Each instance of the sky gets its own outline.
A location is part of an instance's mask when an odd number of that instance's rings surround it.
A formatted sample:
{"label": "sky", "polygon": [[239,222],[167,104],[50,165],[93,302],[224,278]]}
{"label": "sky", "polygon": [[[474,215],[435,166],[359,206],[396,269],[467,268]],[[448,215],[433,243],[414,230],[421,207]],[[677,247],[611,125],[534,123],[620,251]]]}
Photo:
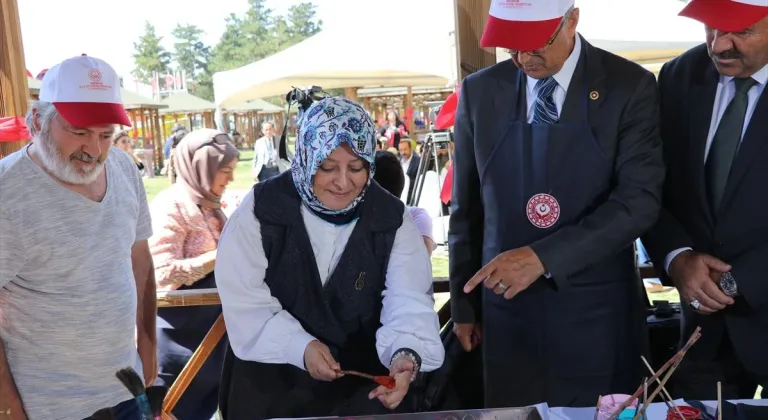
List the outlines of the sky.
{"label": "sky", "polygon": [[[115,68],[117,72],[128,79],[133,66],[133,44],[143,33],[144,23],[147,19],[155,26],[158,34],[164,37],[164,45],[168,50],[172,50],[171,30],[179,23],[195,24],[205,31],[204,42],[213,46],[218,40],[225,27],[225,18],[231,13],[240,14],[247,10],[248,0],[132,0],[127,2],[122,0],[18,0],[26,64],[28,69],[33,75],[66,59],[83,53],[105,60]],[[317,6],[318,17],[328,24],[338,24],[348,0],[312,0]],[[279,12],[284,12],[300,0],[267,0],[267,6]]]}

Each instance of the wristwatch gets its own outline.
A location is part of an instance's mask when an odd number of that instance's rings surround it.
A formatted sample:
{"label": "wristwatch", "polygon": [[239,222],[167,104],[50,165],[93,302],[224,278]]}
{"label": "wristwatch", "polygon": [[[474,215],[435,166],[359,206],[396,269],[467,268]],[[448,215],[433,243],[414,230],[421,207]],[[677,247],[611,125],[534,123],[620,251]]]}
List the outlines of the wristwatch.
{"label": "wristwatch", "polygon": [[719,285],[724,294],[730,297],[734,297],[738,296],[738,291],[736,282],[734,278],[730,272],[726,272],[721,275],[719,282]]}

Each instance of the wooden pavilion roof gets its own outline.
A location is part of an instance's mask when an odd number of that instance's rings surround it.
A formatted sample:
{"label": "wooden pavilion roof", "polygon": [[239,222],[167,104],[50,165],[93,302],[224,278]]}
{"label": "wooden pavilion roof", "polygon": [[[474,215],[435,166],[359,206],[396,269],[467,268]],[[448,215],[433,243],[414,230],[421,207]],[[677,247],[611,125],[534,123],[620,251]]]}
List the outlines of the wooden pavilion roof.
{"label": "wooden pavilion roof", "polygon": [[227,112],[238,113],[250,112],[251,111],[263,113],[280,113],[285,112],[284,108],[273,104],[262,99],[255,99],[233,106],[228,107],[224,110]]}
{"label": "wooden pavilion roof", "polygon": [[168,108],[168,105],[162,103],[134,92],[121,88],[121,93],[123,104],[126,110],[145,109],[161,109]]}
{"label": "wooden pavilion roof", "polygon": [[216,105],[214,103],[185,92],[172,94],[161,101],[161,102],[169,107],[160,111],[160,115],[179,114],[186,114],[212,112],[216,109]]}

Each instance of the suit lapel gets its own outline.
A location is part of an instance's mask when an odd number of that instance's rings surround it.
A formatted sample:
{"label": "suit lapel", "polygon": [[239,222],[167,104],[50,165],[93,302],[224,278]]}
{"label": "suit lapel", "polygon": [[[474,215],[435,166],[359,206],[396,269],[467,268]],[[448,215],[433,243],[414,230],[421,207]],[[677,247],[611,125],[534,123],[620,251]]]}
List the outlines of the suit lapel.
{"label": "suit lapel", "polygon": [[583,106],[587,101],[589,115],[597,115],[597,111],[609,93],[605,83],[606,79],[606,73],[599,55],[599,51],[586,41],[581,35],[576,35],[581,37],[582,51],[565,99],[560,123],[578,123],[583,121]]}
{"label": "suit lapel", "polygon": [[714,217],[707,199],[704,171],[706,145],[710,127],[719,75],[707,56],[708,63],[705,72],[698,77],[691,86],[688,103],[690,111],[688,124],[690,131],[688,149],[688,156],[692,159],[690,172],[700,208],[704,209],[707,219],[712,227],[714,223]]}
{"label": "suit lapel", "polygon": [[720,211],[725,211],[728,207],[731,200],[740,183],[760,150],[768,141],[768,119],[764,117],[768,116],[768,95],[764,89],[754,110],[732,166],[731,173],[729,177],[723,197],[723,207]]}
{"label": "suit lapel", "polygon": [[499,137],[503,132],[509,123],[517,118],[513,113],[516,107],[515,101],[526,105],[526,93],[525,82],[518,84],[519,78],[525,79],[523,73],[514,64],[511,59],[504,63],[509,67],[500,72],[497,80],[499,92],[495,96],[494,105],[494,109],[498,111],[498,115],[507,117],[496,120],[499,125]]}

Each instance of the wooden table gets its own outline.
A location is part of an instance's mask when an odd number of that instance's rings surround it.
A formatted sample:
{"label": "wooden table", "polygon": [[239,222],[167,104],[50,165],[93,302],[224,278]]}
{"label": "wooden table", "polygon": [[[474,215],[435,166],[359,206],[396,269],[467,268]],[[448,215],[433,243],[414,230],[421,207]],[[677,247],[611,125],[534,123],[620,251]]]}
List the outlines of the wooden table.
{"label": "wooden table", "polygon": [[[174,419],[170,414],[173,409],[201,367],[223,336],[226,330],[223,315],[220,315],[177,379],[170,387],[163,405],[163,419]],[[157,293],[157,308],[215,305],[221,304],[220,298],[217,289],[197,289],[199,290],[163,291]],[[434,278],[434,293],[449,293],[448,277],[441,278]],[[446,302],[438,312],[441,327],[450,319],[450,302]],[[642,279],[657,277],[652,265],[640,265],[639,269]]]}

